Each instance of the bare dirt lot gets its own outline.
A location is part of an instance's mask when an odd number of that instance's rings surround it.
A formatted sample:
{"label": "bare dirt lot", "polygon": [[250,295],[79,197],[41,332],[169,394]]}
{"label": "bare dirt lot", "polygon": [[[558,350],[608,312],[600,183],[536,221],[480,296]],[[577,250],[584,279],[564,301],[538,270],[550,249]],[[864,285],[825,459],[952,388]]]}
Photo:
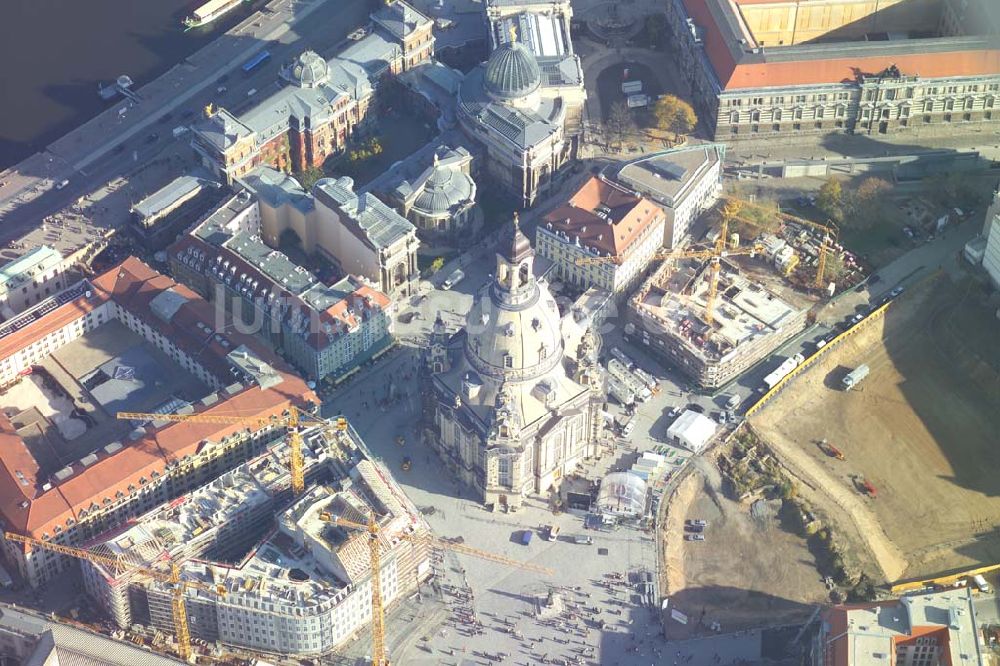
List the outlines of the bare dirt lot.
{"label": "bare dirt lot", "polygon": [[[721,492],[719,472],[704,459],[699,470],[684,481],[671,501],[665,536],[668,585],[670,602],[665,623],[668,639],[675,640],[710,632],[712,623],[719,622],[719,631],[726,632],[768,624],[779,624],[805,620],[813,610],[813,604],[828,601],[828,593],[816,568],[816,563],[804,539],[782,528],[777,517],[758,519],[751,516],[749,504],[732,501]],[[705,541],[684,540],[685,520],[706,519]],[[669,616],[669,609],[677,609],[689,617],[686,625]]]}
{"label": "bare dirt lot", "polygon": [[[833,520],[859,560],[876,563],[871,572],[890,581],[924,576],[979,563],[1000,561],[1000,539],[994,529],[1000,522],[1000,449],[997,445],[1000,428],[1000,326],[977,285],[952,283],[947,277],[940,277],[907,292],[889,308],[884,319],[874,319],[862,330],[831,350],[753,417],[750,422],[802,484],[802,494]],[[855,389],[847,393],[839,386],[844,374],[863,363],[871,367],[870,375]],[[845,454],[843,462],[823,453],[816,444],[825,437]],[[855,483],[862,476],[878,490],[876,500],[860,494]]]}

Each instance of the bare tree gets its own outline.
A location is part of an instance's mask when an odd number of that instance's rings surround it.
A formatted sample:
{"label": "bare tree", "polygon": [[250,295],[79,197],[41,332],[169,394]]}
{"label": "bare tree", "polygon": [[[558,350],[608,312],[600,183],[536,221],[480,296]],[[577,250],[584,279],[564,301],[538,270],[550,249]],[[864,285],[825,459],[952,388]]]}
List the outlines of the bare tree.
{"label": "bare tree", "polygon": [[619,145],[623,143],[626,136],[634,131],[635,127],[635,123],[627,106],[624,102],[618,101],[613,104],[609,112],[606,124],[606,128],[609,135],[616,140]]}

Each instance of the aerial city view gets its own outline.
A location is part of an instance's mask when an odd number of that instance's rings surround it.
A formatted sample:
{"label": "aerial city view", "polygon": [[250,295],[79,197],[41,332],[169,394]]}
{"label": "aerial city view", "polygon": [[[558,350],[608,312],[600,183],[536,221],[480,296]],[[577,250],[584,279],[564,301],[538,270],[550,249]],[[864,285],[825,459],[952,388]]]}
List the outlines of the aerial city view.
{"label": "aerial city view", "polygon": [[4,96],[0,142],[0,665],[566,665],[1000,666],[1000,0],[8,0],[0,30]]}

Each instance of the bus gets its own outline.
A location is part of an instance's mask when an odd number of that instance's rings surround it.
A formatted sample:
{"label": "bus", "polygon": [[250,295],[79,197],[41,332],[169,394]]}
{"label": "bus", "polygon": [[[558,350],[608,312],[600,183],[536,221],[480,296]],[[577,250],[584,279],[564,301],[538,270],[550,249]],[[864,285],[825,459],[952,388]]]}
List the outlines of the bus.
{"label": "bus", "polygon": [[243,64],[242,69],[245,74],[250,74],[257,68],[270,59],[270,52],[265,50],[260,52]]}

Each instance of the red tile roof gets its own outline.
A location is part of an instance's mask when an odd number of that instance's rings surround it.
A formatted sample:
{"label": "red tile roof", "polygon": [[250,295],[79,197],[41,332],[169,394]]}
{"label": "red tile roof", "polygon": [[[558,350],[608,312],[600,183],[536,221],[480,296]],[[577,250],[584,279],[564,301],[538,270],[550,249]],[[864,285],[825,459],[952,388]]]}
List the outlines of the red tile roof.
{"label": "red tile roof", "polygon": [[[855,81],[859,73],[878,73],[895,64],[904,75],[918,75],[923,78],[959,76],[992,75],[1000,71],[1000,49],[981,48],[964,50],[956,46],[955,50],[908,54],[867,55],[854,58],[808,58],[775,62],[766,62],[768,51],[778,51],[783,47],[764,47],[764,62],[741,62],[741,54],[732,52],[719,26],[715,12],[732,12],[737,21],[742,22],[737,9],[727,0],[723,0],[714,12],[709,6],[719,0],[682,0],[688,14],[698,26],[704,29],[703,42],[705,50],[723,90],[763,87],[774,87]],[[877,48],[877,43],[866,43],[870,48]],[[742,46],[733,46],[738,51]]]}
{"label": "red tile roof", "polygon": [[[182,422],[168,424],[158,429],[148,428],[144,436],[109,455],[100,448],[97,462],[85,467],[77,462],[72,476],[43,492],[38,466],[8,418],[0,414],[0,516],[8,529],[40,538],[46,533],[54,537],[56,525],[65,528],[67,519],[78,519],[81,511],[115,501],[116,493],[130,494],[129,485],[139,488],[141,478],[151,482],[154,473],[163,474],[167,463],[198,452],[206,441],[216,442],[239,431],[247,426]],[[97,298],[112,299],[179,345],[183,345],[203,363],[229,368],[223,357],[236,346],[246,345],[280,372],[281,382],[267,389],[252,384],[198,412],[221,415],[264,417],[278,416],[290,406],[306,407],[308,403],[319,404],[318,398],[304,381],[290,373],[285,365],[248,336],[233,332],[225,333],[231,344],[225,348],[215,339],[201,335],[194,322],[214,323],[212,308],[193,292],[158,273],[134,257],[93,280]],[[150,304],[155,295],[169,289],[188,299],[167,323],[151,311]],[[51,330],[50,316],[64,317],[61,307],[32,325]]]}
{"label": "red tile roof", "polygon": [[58,307],[45,315],[40,319],[0,339],[0,358],[7,358],[53,332],[80,318],[109,300],[105,294],[92,292],[90,298],[83,295]]}
{"label": "red tile roof", "polygon": [[[580,244],[613,256],[620,256],[628,252],[635,240],[640,237],[645,229],[663,215],[663,211],[651,200],[636,195],[626,189],[592,175],[577,191],[566,204],[555,209],[544,217],[544,221],[550,224],[554,230],[564,232],[572,238],[579,238]],[[599,209],[603,216],[598,215]]]}

